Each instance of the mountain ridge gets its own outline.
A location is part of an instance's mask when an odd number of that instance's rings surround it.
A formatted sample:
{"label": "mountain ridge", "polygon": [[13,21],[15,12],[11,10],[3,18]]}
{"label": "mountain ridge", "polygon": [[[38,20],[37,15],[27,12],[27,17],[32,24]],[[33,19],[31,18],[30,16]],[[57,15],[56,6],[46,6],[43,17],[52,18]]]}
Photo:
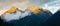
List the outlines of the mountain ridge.
{"label": "mountain ridge", "polygon": [[[44,10],[44,9],[38,8],[39,7],[31,6],[27,8],[27,10],[33,11],[34,14],[35,14],[39,12],[42,10],[46,12],[48,11],[45,11],[45,10],[47,10],[47,9]],[[6,14],[8,12],[8,13],[13,13],[13,12],[17,11],[17,8],[15,6],[13,6],[9,9],[3,13],[0,16]],[[20,10],[21,11],[24,12],[24,11]],[[32,8],[34,9],[32,10]],[[48,10],[50,12],[49,10]],[[29,8],[29,9],[28,9]],[[19,10],[19,9],[18,10]]]}

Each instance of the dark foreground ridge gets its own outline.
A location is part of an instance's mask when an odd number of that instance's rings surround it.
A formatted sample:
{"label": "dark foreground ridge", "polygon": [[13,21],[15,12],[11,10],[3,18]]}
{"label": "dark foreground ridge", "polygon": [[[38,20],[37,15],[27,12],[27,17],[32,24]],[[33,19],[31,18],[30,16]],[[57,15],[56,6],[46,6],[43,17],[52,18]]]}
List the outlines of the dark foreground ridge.
{"label": "dark foreground ridge", "polygon": [[[6,22],[5,22],[1,19],[0,18],[0,26],[12,26],[14,25]],[[1,15],[0,17],[1,18]]]}
{"label": "dark foreground ridge", "polygon": [[41,26],[60,26],[60,11],[59,11],[52,16],[51,15],[51,19],[50,17],[46,22],[41,24]]}

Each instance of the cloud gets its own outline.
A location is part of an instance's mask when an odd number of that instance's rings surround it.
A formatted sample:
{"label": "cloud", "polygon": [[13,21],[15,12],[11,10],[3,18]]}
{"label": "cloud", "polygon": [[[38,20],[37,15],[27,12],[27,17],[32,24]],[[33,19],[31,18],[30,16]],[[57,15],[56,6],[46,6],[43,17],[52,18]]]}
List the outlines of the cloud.
{"label": "cloud", "polygon": [[42,5],[48,2],[53,1],[51,0],[0,0],[0,3],[2,3],[0,7],[2,9],[7,9],[11,7],[13,5],[19,8],[19,7],[24,8],[25,8],[30,5],[34,5],[37,6]]}
{"label": "cloud", "polygon": [[2,19],[7,22],[8,22],[12,20],[18,20],[27,16],[31,15],[31,12],[29,11],[25,11],[24,13],[16,11],[18,12],[11,14],[7,13],[6,15],[2,16]]}
{"label": "cloud", "polygon": [[53,14],[57,12],[60,7],[60,1],[58,0],[57,1],[51,2],[44,4],[46,9],[47,7],[48,9],[49,10],[53,13]]}
{"label": "cloud", "polygon": [[41,4],[43,4],[51,1],[49,0],[40,0]]}
{"label": "cloud", "polygon": [[29,2],[29,0],[0,0],[0,9],[1,7],[0,11],[2,9],[6,9],[11,7],[11,5],[14,5],[19,7],[24,6],[26,6]]}

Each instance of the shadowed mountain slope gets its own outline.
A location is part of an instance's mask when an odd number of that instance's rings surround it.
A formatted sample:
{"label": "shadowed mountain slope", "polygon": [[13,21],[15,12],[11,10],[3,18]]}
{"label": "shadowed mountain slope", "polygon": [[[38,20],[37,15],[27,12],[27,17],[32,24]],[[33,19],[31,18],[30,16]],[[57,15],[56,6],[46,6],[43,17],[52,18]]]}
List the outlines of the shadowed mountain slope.
{"label": "shadowed mountain slope", "polygon": [[45,22],[40,25],[43,26],[60,26],[60,10],[57,12],[52,16]]}

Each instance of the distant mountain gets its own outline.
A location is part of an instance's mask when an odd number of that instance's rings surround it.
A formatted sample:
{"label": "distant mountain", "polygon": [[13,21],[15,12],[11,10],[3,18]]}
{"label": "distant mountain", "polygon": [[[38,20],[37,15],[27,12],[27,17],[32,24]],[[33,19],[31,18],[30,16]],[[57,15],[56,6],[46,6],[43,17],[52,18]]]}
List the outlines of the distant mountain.
{"label": "distant mountain", "polygon": [[23,12],[14,6],[11,7],[11,8],[4,11],[3,10],[1,14],[0,15],[1,16],[3,16],[8,13],[10,14],[18,12],[16,11]]}
{"label": "distant mountain", "polygon": [[54,15],[50,17],[47,21],[41,24],[41,26],[60,26],[60,10],[58,10]]}
{"label": "distant mountain", "polygon": [[[39,10],[40,12],[37,11],[35,10],[33,12],[32,11],[30,16],[27,16],[18,20],[12,20],[12,21],[10,21],[9,23],[14,24],[14,26],[40,26],[40,24],[46,22],[46,20],[48,20],[49,17],[52,16],[52,13],[50,11],[47,12],[47,11],[45,11],[41,9],[37,9],[37,10]],[[36,8],[35,8],[36,9]],[[36,12],[35,11],[36,11]]]}

